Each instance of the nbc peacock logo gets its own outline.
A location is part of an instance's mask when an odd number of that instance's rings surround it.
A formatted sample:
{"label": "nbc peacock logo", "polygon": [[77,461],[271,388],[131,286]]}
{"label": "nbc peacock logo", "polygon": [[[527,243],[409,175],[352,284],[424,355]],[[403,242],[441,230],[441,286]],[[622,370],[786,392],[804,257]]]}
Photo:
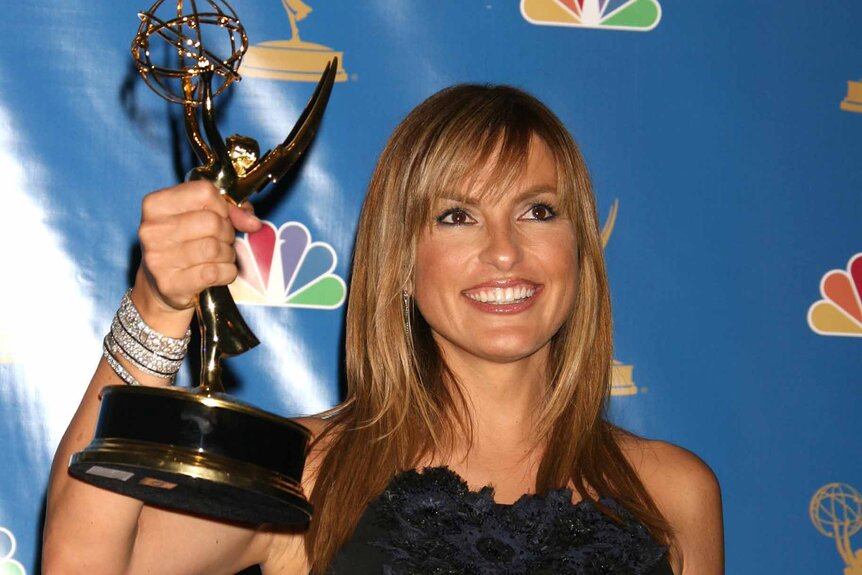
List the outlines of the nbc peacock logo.
{"label": "nbc peacock logo", "polygon": [[823,298],[816,302],[809,308],[807,317],[809,325],[813,331],[821,335],[836,336],[862,337],[862,251],[851,257],[845,270],[839,269],[831,270],[824,275],[820,283],[820,291]]}
{"label": "nbc peacock logo", "polygon": [[852,486],[842,483],[830,483],[820,488],[812,497],[809,506],[809,512],[810,518],[815,527],[822,535],[834,539],[840,556],[845,564],[844,575],[862,575],[862,550],[853,550],[850,538],[862,528],[862,495]]}
{"label": "nbc peacock logo", "polygon": [[290,221],[278,227],[267,221],[263,221],[263,227],[258,231],[237,239],[235,247],[240,270],[239,277],[229,286],[234,299],[241,304],[322,309],[335,309],[341,306],[345,299],[346,287],[344,280],[334,273],[337,262],[336,252],[328,243],[312,240],[308,228],[300,222]]}
{"label": "nbc peacock logo", "polygon": [[21,563],[13,558],[16,550],[16,541],[12,532],[4,527],[0,527],[0,575],[26,575],[26,571]]}
{"label": "nbc peacock logo", "polygon": [[559,26],[610,30],[647,31],[654,29],[661,19],[661,7],[657,0],[521,0],[521,13],[528,22],[539,25]]}

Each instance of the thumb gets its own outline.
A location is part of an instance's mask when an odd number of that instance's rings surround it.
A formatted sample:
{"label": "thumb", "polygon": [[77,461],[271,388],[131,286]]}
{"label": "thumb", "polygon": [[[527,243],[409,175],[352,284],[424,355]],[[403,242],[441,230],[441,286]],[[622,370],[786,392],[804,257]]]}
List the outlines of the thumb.
{"label": "thumb", "polygon": [[[263,224],[254,214],[252,209],[248,209],[231,205],[230,210],[229,217],[234,227],[240,232],[253,233],[259,230]],[[246,201],[244,205],[251,206]]]}

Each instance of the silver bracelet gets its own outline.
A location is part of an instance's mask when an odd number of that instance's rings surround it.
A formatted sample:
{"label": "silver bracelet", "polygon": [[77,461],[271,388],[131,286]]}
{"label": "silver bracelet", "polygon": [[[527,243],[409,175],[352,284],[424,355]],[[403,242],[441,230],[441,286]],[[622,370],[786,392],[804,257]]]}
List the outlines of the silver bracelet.
{"label": "silver bracelet", "polygon": [[148,349],[139,342],[125,329],[119,318],[116,315],[112,322],[110,334],[120,354],[141,371],[160,378],[171,378],[178,371],[182,364],[182,359],[176,360],[167,358],[155,352]]}
{"label": "silver bracelet", "polygon": [[103,341],[103,356],[116,375],[122,379],[127,385],[141,385],[141,383],[136,380],[132,374],[128,372],[116,358],[111,350],[111,335],[109,332]]}
{"label": "silver bracelet", "polygon": [[170,360],[182,361],[186,354],[192,331],[188,328],[184,337],[180,339],[166,336],[155,331],[145,323],[130,297],[131,288],[124,295],[117,313],[117,317],[128,334],[141,345],[150,351]]}
{"label": "silver bracelet", "polygon": [[112,322],[111,327],[103,342],[103,355],[111,368],[128,385],[140,385],[133,375],[120,363],[119,357],[123,358],[140,371],[163,379],[173,380],[183,361],[189,345],[191,330],[186,331],[185,337],[178,339],[158,333],[145,323],[131,299],[129,289],[124,295],[119,308]]}

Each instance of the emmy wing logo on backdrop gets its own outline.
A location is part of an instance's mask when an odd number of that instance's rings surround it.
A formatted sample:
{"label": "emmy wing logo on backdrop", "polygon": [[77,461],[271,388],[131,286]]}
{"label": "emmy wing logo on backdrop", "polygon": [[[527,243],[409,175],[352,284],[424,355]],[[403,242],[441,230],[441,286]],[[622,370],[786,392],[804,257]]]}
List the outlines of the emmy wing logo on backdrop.
{"label": "emmy wing logo on backdrop", "polygon": [[327,243],[311,240],[311,235],[306,226],[299,222],[287,222],[278,228],[270,222],[264,221],[260,230],[237,240],[236,248],[240,271],[239,275],[230,288],[232,295],[238,303],[283,307],[296,307],[322,309],[335,309],[341,306],[345,299],[346,287],[344,280],[333,273],[337,263],[336,251]]}
{"label": "emmy wing logo on backdrop", "polygon": [[862,549],[854,551],[851,545],[850,538],[862,528],[862,495],[850,485],[839,483],[831,483],[822,487],[813,495],[809,507],[811,521],[820,533],[835,540],[838,552],[845,564],[843,575],[862,575]]}
{"label": "emmy wing logo on backdrop", "polygon": [[11,531],[3,527],[0,527],[0,575],[26,575],[26,571],[21,563],[13,558],[16,548],[16,541],[14,536]]}
{"label": "emmy wing logo on backdrop", "polygon": [[328,62],[337,56],[339,64],[335,79],[336,83],[348,80],[343,65],[343,53],[320,44],[304,41],[300,38],[298,22],[306,18],[313,9],[301,0],[281,0],[289,21],[291,32],[291,38],[287,40],[273,40],[250,46],[243,59],[240,72],[243,76],[267,78],[290,81],[298,81],[317,82]]}
{"label": "emmy wing logo on backdrop", "polygon": [[[633,381],[633,366],[624,364],[614,359],[612,367],[612,372],[611,395],[632,395],[637,394],[638,390]],[[601,232],[603,247],[606,247],[609,241],[615,225],[619,204],[619,200],[614,200],[607,219],[603,227]]]}
{"label": "emmy wing logo on backdrop", "polygon": [[820,284],[820,291],[823,298],[809,307],[807,319],[812,330],[820,335],[862,337],[862,251],[850,258],[846,270],[835,269],[825,273]]}
{"label": "emmy wing logo on backdrop", "polygon": [[661,18],[661,8],[657,0],[521,0],[521,14],[531,24],[612,30],[641,31],[649,31],[657,26]]}

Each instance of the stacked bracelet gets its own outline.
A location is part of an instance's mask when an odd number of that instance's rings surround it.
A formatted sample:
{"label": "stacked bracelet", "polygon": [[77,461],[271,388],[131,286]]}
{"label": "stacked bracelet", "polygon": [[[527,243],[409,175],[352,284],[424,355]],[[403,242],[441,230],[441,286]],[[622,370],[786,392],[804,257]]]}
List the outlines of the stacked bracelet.
{"label": "stacked bracelet", "polygon": [[113,371],[130,386],[140,384],[118,360],[119,355],[140,371],[160,378],[172,380],[179,369],[187,351],[191,333],[188,329],[183,339],[172,338],[159,333],[146,324],[129,296],[130,289],[124,296],[103,343],[103,354]]}
{"label": "stacked bracelet", "polygon": [[114,372],[128,385],[141,385],[133,375],[126,370],[120,362],[116,359],[116,355],[119,355],[119,351],[116,347],[110,333],[105,336],[103,343],[103,356]]}

